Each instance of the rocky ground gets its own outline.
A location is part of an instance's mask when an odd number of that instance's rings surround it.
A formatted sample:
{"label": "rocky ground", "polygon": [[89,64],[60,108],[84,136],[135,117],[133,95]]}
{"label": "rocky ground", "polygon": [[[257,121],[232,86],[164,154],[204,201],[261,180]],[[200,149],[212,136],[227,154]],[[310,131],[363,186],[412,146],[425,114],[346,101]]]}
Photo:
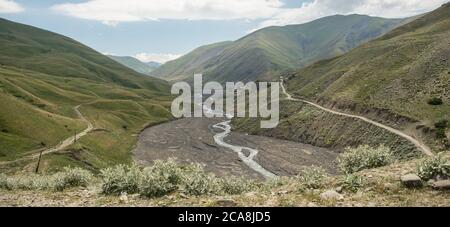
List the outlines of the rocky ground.
{"label": "rocky ground", "polygon": [[[224,120],[221,119],[190,118],[170,122],[149,128],[140,134],[138,142],[134,152],[134,157],[137,162],[146,165],[150,165],[155,160],[164,160],[174,156],[181,162],[194,162],[204,164],[206,169],[220,176],[227,175],[245,176],[256,179],[263,179],[260,175],[245,165],[239,158],[237,154],[230,150],[219,146],[215,143],[213,137],[218,132],[212,126]],[[268,137],[254,136],[233,132],[225,140],[231,144],[253,148],[259,150],[256,160],[258,163],[271,172],[279,176],[291,176],[296,175],[301,171],[303,167],[313,165],[320,166],[327,170],[330,174],[337,174],[337,169],[334,162],[338,154],[334,151],[305,144]]]}
{"label": "rocky ground", "polygon": [[98,186],[68,190],[61,192],[39,191],[14,191],[0,190],[0,206],[79,206],[83,207],[98,206],[143,206],[158,207],[199,206],[203,207],[218,206],[270,207],[275,206],[292,207],[315,207],[326,206],[349,207],[357,206],[382,207],[398,206],[405,207],[413,206],[428,207],[450,207],[450,190],[436,190],[429,186],[413,189],[405,187],[400,180],[402,176],[415,172],[420,159],[401,163],[397,163],[387,167],[363,171],[359,173],[364,179],[362,188],[356,193],[346,191],[341,188],[342,175],[330,177],[324,187],[314,190],[300,190],[298,184],[292,181],[265,191],[252,192],[236,196],[211,196],[191,197],[178,193],[156,199],[147,199],[141,198],[137,195],[105,196],[100,194]]}

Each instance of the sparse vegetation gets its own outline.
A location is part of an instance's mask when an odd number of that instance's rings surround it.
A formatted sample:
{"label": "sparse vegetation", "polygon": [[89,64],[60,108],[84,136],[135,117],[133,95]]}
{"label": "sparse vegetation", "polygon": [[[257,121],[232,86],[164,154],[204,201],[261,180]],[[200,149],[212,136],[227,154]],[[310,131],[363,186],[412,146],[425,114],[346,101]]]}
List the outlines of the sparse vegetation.
{"label": "sparse vegetation", "polygon": [[231,176],[229,177],[220,178],[218,182],[219,186],[221,189],[222,193],[229,195],[237,195],[251,191],[257,189],[257,185],[254,181],[243,178],[240,178]]}
{"label": "sparse vegetation", "polygon": [[438,155],[435,157],[433,157],[426,160],[422,162],[419,166],[417,171],[419,176],[424,180],[427,180],[439,178],[446,178],[450,177],[450,165],[449,160],[442,155]]}
{"label": "sparse vegetation", "polygon": [[132,194],[137,193],[143,196],[150,198],[160,197],[178,191],[188,195],[196,196],[212,194],[227,194],[231,195],[238,194],[249,191],[255,187],[252,181],[234,177],[218,178],[214,175],[206,172],[202,166],[198,164],[182,165],[178,164],[175,159],[170,159],[166,161],[156,161],[152,167],[143,169],[136,166],[127,166],[121,165],[103,170],[100,176],[102,180],[101,188],[104,194],[111,194],[118,195],[124,193]]}
{"label": "sparse vegetation", "polygon": [[389,148],[382,145],[377,148],[373,148],[367,145],[364,145],[357,148],[347,148],[345,153],[341,154],[338,158],[338,163],[340,168],[344,173],[348,174],[352,174],[360,171],[365,169],[369,169],[386,166],[394,162],[395,160],[394,155]]}
{"label": "sparse vegetation", "polygon": [[437,138],[442,139],[446,138],[446,129],[447,129],[449,124],[448,120],[441,120],[435,123],[436,133]]}
{"label": "sparse vegetation", "polygon": [[328,176],[326,172],[323,168],[314,166],[313,166],[303,170],[297,178],[299,179],[302,185],[303,186],[309,189],[317,189],[323,186],[325,180]]}
{"label": "sparse vegetation", "polygon": [[67,188],[78,187],[86,187],[92,181],[93,177],[92,173],[86,170],[79,168],[70,168],[66,167],[63,171],[58,173],[53,176],[53,186],[54,190],[61,191],[62,191]]}
{"label": "sparse vegetation", "polygon": [[8,177],[4,175],[0,175],[0,188],[11,190],[43,190],[62,191],[68,188],[79,187],[86,187],[93,180],[93,175],[89,171],[79,168],[65,168],[64,171],[59,172],[52,175],[40,175],[34,174],[23,176]]}
{"label": "sparse vegetation", "polygon": [[350,174],[345,176],[343,181],[342,184],[342,188],[347,191],[355,193],[363,187],[363,177],[359,175],[354,174]]}
{"label": "sparse vegetation", "polygon": [[163,196],[172,192],[178,189],[178,186],[181,181],[182,175],[182,170],[179,166],[174,159],[170,159],[166,162],[160,161],[156,161],[153,167],[145,169],[142,173],[143,175],[142,180],[139,184],[139,190],[141,195],[148,197],[158,197]]}
{"label": "sparse vegetation", "polygon": [[183,172],[182,171],[180,186],[180,190],[184,193],[188,195],[198,196],[203,195],[214,194],[218,194],[221,190],[218,183],[218,179],[212,174],[206,173],[203,168],[203,167],[198,164],[192,164],[187,166]]}
{"label": "sparse vegetation", "polygon": [[442,105],[443,103],[443,102],[442,98],[434,97],[430,99],[429,99],[427,103],[430,105],[437,106]]}
{"label": "sparse vegetation", "polygon": [[129,166],[121,165],[117,165],[117,166],[101,170],[100,176],[102,181],[101,186],[102,192],[106,194],[114,194],[118,195],[125,192],[131,194],[137,193],[139,190],[139,184],[142,178],[142,172],[140,168],[135,165]]}

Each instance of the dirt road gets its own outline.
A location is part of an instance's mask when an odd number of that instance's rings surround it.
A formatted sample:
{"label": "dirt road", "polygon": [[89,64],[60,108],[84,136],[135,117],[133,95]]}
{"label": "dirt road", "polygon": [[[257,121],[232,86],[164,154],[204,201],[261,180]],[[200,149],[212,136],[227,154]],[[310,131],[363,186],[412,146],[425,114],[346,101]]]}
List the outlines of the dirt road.
{"label": "dirt road", "polygon": [[420,150],[425,154],[428,156],[432,156],[434,155],[430,148],[418,140],[407,134],[399,130],[395,129],[391,127],[378,122],[374,121],[362,116],[345,113],[330,109],[309,101],[301,99],[293,98],[287,91],[285,87],[283,79],[281,79],[281,85],[282,91],[286,96],[288,100],[294,101],[303,102],[325,111],[336,115],[344,116],[361,120],[376,126],[384,129],[390,132],[402,137],[406,139],[412,143]]}
{"label": "dirt road", "polygon": [[[84,116],[79,110],[79,108],[84,104],[82,104],[75,107],[74,108],[75,111],[79,118],[80,119],[87,124],[87,128],[81,132],[76,135],[70,137],[60,142],[60,144],[52,148],[44,149],[46,150],[42,151],[42,155],[44,155],[54,153],[63,150],[76,142],[76,141],[85,136],[94,129],[94,127],[92,123],[87,120]],[[0,165],[11,164],[15,162],[18,162],[26,160],[30,160],[38,158],[40,154],[40,152],[33,154],[10,162],[0,162]]]}

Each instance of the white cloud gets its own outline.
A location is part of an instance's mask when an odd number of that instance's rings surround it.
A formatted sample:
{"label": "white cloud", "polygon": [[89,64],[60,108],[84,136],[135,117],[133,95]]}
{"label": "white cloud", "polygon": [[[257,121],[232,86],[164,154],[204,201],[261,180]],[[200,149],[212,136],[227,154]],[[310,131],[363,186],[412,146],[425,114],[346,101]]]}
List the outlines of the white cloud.
{"label": "white cloud", "polygon": [[182,56],[183,55],[175,54],[165,54],[147,53],[140,53],[133,56],[143,62],[156,62],[164,64],[165,63],[169,61],[174,60]]}
{"label": "white cloud", "polygon": [[184,20],[222,20],[245,19],[249,20],[269,18],[279,11],[280,7],[284,5],[281,0],[126,0],[90,0],[82,3],[66,3],[53,6],[52,9],[58,12],[68,15],[84,19],[97,20],[109,25],[114,25],[120,22],[126,22],[167,19]]}
{"label": "white cloud", "polygon": [[88,0],[80,3],[67,3],[55,5],[52,9],[63,14],[80,18],[100,21],[108,25],[115,25],[121,22],[126,22],[167,19],[180,20],[230,20],[237,19],[250,20],[261,19],[262,21],[257,28],[275,25],[280,26],[290,24],[302,24],[326,16],[338,14],[362,14],[393,18],[401,18],[420,14],[434,9],[449,0],[311,0],[297,8],[285,8],[282,0],[126,0]]}
{"label": "white cloud", "polygon": [[283,9],[273,17],[266,20],[259,24],[258,28],[261,28],[269,26],[281,26],[291,24],[302,24],[323,17],[338,14],[363,14],[373,16],[378,16],[388,18],[400,18],[412,16],[427,12],[432,10],[449,1],[447,0],[314,0],[308,3],[304,3],[301,7],[292,9]]}
{"label": "white cloud", "polygon": [[19,4],[12,0],[0,0],[0,13],[18,13],[24,11],[24,8]]}

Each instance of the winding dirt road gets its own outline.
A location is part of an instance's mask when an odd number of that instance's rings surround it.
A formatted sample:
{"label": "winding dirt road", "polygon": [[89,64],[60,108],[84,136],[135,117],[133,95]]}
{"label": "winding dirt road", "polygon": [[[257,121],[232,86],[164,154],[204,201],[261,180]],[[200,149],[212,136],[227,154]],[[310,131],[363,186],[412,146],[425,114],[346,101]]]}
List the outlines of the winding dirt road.
{"label": "winding dirt road", "polygon": [[[75,107],[74,108],[74,109],[78,117],[87,124],[87,128],[81,132],[62,141],[56,146],[52,148],[49,148],[43,151],[42,150],[42,155],[45,155],[57,152],[63,150],[76,142],[76,141],[85,136],[94,129],[94,127],[92,123],[85,118],[83,114],[79,111],[79,108],[84,104],[81,104]],[[30,160],[34,159],[39,158],[40,154],[40,152],[12,161],[8,162],[0,162],[0,166],[1,165],[9,164],[26,160]]]}
{"label": "winding dirt road", "polygon": [[434,155],[430,148],[418,140],[407,134],[401,131],[388,126],[378,122],[374,121],[362,116],[350,114],[345,113],[336,111],[319,105],[317,104],[306,100],[294,98],[288,93],[285,87],[283,78],[282,80],[281,78],[281,84],[282,92],[286,95],[287,99],[287,100],[301,102],[308,104],[325,111],[333,114],[352,118],[358,119],[384,129],[390,132],[402,137],[406,139],[412,143],[420,150],[425,154],[428,156],[434,156]]}

